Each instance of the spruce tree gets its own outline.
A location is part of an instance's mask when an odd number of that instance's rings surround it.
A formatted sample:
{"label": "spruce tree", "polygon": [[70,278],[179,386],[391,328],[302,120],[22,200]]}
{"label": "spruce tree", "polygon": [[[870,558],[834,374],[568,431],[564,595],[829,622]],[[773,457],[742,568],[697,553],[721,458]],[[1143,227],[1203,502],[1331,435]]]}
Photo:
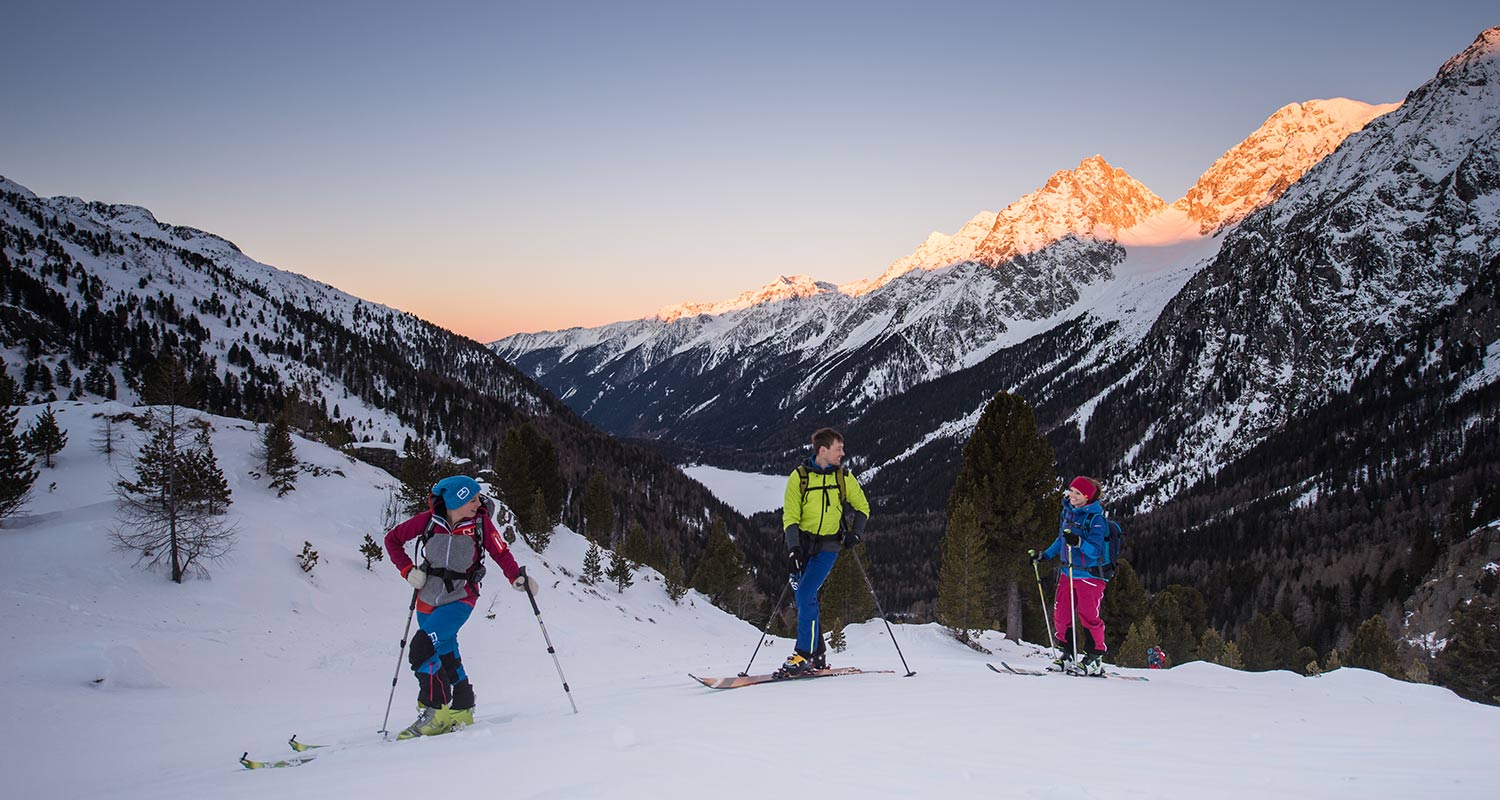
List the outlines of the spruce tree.
{"label": "spruce tree", "polygon": [[974,504],[966,499],[958,499],[950,510],[947,531],[943,540],[936,615],[939,622],[949,628],[960,641],[970,642],[972,633],[984,629],[990,620],[987,601],[990,583],[987,551]]}
{"label": "spruce tree", "polygon": [[68,438],[66,432],[59,427],[52,409],[49,405],[34,421],[25,434],[26,447],[37,456],[41,458],[47,468],[53,468],[53,457],[65,447]]}
{"label": "spruce tree", "polygon": [[733,601],[741,579],[747,574],[742,556],[728,535],[725,523],[721,520],[715,520],[711,528],[707,544],[692,578],[691,586],[697,589],[719,608],[726,608]]}
{"label": "spruce tree", "polygon": [[602,579],[603,575],[601,551],[597,543],[591,541],[583,562],[580,579],[584,584],[595,585]]}
{"label": "spruce tree", "polygon": [[1462,697],[1477,702],[1500,706],[1500,600],[1491,597],[1479,596],[1466,605],[1461,604],[1454,609],[1451,630],[1447,644],[1436,660],[1436,676],[1439,682]]}
{"label": "spruce tree", "polygon": [[991,578],[991,590],[987,609],[991,618],[999,618],[1003,609],[1007,640],[1021,641],[1024,597],[1019,588],[1033,581],[1027,549],[1043,546],[1054,536],[1057,517],[1058,487],[1052,449],[1038,431],[1031,407],[1017,395],[999,393],[987,404],[975,429],[964,448],[962,464],[949,498],[950,511],[963,499],[973,504],[985,542]]}
{"label": "spruce tree", "polygon": [[279,415],[264,429],[260,447],[261,465],[265,474],[269,479],[269,488],[277,490],[278,498],[294,490],[299,472],[300,464],[297,458],[289,424],[285,415]]}
{"label": "spruce tree", "polygon": [[532,518],[533,496],[538,487],[531,476],[531,461],[519,428],[514,427],[507,430],[496,458],[495,469],[501,499],[516,512],[521,533],[528,534],[541,526],[541,521]]}
{"label": "spruce tree", "polygon": [[32,460],[23,441],[23,435],[17,432],[18,414],[14,406],[18,400],[19,390],[4,368],[0,366],[0,519],[9,517],[16,513],[27,501],[38,474],[32,467]]}
{"label": "spruce tree", "polygon": [[1348,649],[1343,655],[1346,666],[1377,671],[1397,678],[1402,677],[1402,669],[1398,661],[1396,644],[1384,620],[1378,615],[1374,615],[1359,626]]}
{"label": "spruce tree", "polygon": [[611,558],[605,575],[615,584],[617,591],[622,592],[633,584],[633,573],[629,559],[624,556],[620,550],[616,549],[611,554]]}
{"label": "spruce tree", "polygon": [[584,535],[590,540],[598,543],[603,547],[610,547],[614,524],[614,508],[608,485],[600,473],[596,472],[590,477],[583,501],[584,521]]}

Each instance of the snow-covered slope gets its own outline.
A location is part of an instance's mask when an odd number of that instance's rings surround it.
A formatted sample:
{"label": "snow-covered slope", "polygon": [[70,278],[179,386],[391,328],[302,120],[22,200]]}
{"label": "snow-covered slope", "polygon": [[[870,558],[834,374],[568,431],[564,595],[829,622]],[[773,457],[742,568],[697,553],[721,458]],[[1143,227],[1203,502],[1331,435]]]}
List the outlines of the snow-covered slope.
{"label": "snow-covered slope", "polygon": [[[490,585],[461,637],[465,663],[477,688],[479,726],[448,736],[387,745],[377,737],[394,673],[399,673],[392,726],[410,721],[415,688],[397,653],[409,590],[386,562],[368,572],[356,548],[364,533],[375,534],[387,474],[299,438],[299,459],[340,472],[302,476],[295,492],[281,498],[248,477],[252,433],[236,419],[212,418],[215,446],[235,494],[229,515],[241,525],[239,548],[206,579],[178,585],[137,569],[109,546],[111,467],[89,446],[96,413],[122,407],[58,403],[56,415],[71,437],[55,469],[45,470],[33,504],[0,533],[8,628],[0,672],[10,722],[0,730],[10,796],[105,798],[407,798],[432,792],[505,797],[762,798],[796,787],[828,798],[941,797],[1404,797],[1489,798],[1500,776],[1500,710],[1460,700],[1447,691],[1346,668],[1314,680],[1284,672],[1249,674],[1197,663],[1149,674],[1150,683],[995,675],[983,666],[988,659],[1040,665],[1036,650],[984,635],[991,657],[962,647],[933,626],[892,626],[915,677],[876,675],[717,692],[699,687],[685,672],[730,675],[744,667],[759,633],[693,595],[673,606],[649,569],[625,593],[575,583],[585,542],[564,529],[541,556],[516,544],[517,559],[543,581],[538,603],[580,713],[573,716],[531,608],[503,584]],[[849,647],[833,661],[873,669],[902,668],[884,625],[876,620],[849,628]],[[235,758],[281,756],[290,737],[346,745],[296,769],[245,772]],[[771,640],[754,665],[768,670],[788,649],[786,640]],[[310,577],[294,561],[306,540],[322,555]],[[1058,725],[1086,718],[1087,742]],[[802,732],[811,724],[820,743],[812,759]],[[482,613],[497,593],[493,621]]]}

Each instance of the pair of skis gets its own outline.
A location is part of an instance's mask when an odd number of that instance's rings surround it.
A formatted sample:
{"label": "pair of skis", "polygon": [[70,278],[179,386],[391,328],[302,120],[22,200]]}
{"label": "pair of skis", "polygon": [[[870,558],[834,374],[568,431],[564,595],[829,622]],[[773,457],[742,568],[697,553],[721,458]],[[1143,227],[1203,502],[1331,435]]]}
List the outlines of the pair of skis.
{"label": "pair of skis", "polygon": [[288,740],[288,744],[297,754],[287,758],[271,761],[261,761],[249,759],[248,750],[240,757],[240,763],[247,769],[283,768],[300,766],[316,759],[319,754],[315,751],[327,749],[328,745],[311,744],[298,741],[295,734]]}
{"label": "pair of skis", "polygon": [[863,670],[851,667],[812,670],[801,674],[780,676],[776,674],[754,675],[745,675],[730,677],[701,677],[690,674],[688,675],[709,689],[729,689],[766,683],[780,683],[809,680],[817,678],[846,676],[865,674],[894,674],[894,670]]}
{"label": "pair of skis", "polygon": [[1140,676],[1131,676],[1116,672],[1108,672],[1092,676],[1084,675],[1076,675],[1055,669],[1039,670],[1020,668],[1012,666],[1004,662],[1000,662],[1000,666],[987,662],[986,666],[993,671],[1000,674],[1005,674],[1029,676],[1044,676],[1050,674],[1060,674],[1073,675],[1077,677],[1093,677],[1145,682],[1150,679]]}

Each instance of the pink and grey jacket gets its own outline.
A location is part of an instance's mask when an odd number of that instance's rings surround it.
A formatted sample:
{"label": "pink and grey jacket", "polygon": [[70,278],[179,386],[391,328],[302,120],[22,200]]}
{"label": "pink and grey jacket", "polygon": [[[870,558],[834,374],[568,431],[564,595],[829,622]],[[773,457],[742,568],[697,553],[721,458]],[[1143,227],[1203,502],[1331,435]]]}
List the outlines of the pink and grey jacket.
{"label": "pink and grey jacket", "polygon": [[[513,582],[520,574],[520,568],[496,527],[486,514],[481,513],[472,518],[462,521],[450,530],[445,518],[428,511],[416,515],[391,530],[385,537],[384,544],[390,560],[404,578],[415,566],[405,551],[405,544],[422,536],[432,520],[432,537],[428,545],[429,549],[444,536],[460,536],[473,539],[476,524],[484,524],[483,543],[495,564],[499,565],[508,582]],[[455,600],[474,606],[479,596],[479,586],[474,583],[468,583],[466,595]],[[420,593],[417,602],[417,611],[429,614],[436,606],[423,600]]]}

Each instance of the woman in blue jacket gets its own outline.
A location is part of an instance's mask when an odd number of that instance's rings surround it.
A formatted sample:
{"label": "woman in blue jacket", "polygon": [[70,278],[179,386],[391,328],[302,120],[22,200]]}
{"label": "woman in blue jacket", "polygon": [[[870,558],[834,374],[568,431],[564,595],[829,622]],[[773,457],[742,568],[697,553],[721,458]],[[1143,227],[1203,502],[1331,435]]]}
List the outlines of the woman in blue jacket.
{"label": "woman in blue jacket", "polygon": [[[1095,480],[1079,475],[1070,483],[1063,500],[1057,538],[1043,553],[1032,552],[1033,560],[1040,561],[1061,557],[1053,611],[1056,638],[1062,653],[1057,662],[1059,668],[1075,674],[1098,675],[1103,673],[1102,657],[1106,653],[1105,628],[1100,613],[1107,580],[1100,568],[1105,560],[1105,542],[1108,531],[1108,522],[1098,501],[1099,487]],[[1083,648],[1084,657],[1079,661],[1074,660],[1083,641],[1074,637],[1073,626],[1075,615],[1080,626],[1089,633],[1090,642]]]}

